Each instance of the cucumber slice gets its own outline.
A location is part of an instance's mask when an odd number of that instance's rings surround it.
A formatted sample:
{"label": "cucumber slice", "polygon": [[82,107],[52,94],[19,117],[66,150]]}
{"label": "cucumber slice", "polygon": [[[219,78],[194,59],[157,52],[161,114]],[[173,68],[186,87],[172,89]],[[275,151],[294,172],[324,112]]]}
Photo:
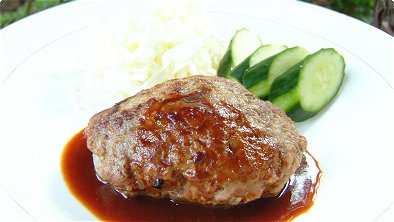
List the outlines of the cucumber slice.
{"label": "cucumber slice", "polygon": [[248,29],[244,28],[237,31],[232,38],[229,45],[227,50],[222,59],[220,63],[217,71],[217,75],[228,78],[232,78],[231,73],[232,69],[243,61],[261,45],[261,40],[259,36]]}
{"label": "cucumber slice", "polygon": [[344,76],[345,62],[343,57],[338,52],[331,48],[332,49],[323,49],[319,51],[312,57],[308,58],[308,59],[300,74],[299,94],[300,96],[300,104],[305,110],[317,112],[326,106],[333,98],[337,93],[343,81]]}
{"label": "cucumber slice", "polygon": [[[268,72],[272,62],[275,57],[276,56],[272,56],[246,69],[242,77],[242,82],[244,86],[245,87],[250,90],[253,86],[257,85],[261,85],[264,90],[265,90],[268,82]],[[256,92],[251,92],[253,93],[259,97],[261,95],[257,95]],[[257,93],[260,94],[262,93]]]}
{"label": "cucumber slice", "polygon": [[252,54],[243,61],[232,70],[231,75],[244,84],[243,81],[243,77],[244,73],[248,68],[253,66],[262,61],[286,49],[286,46],[282,45],[270,44],[266,45],[261,46],[255,50]]}
{"label": "cucumber slice", "polygon": [[290,68],[303,60],[307,56],[311,53],[310,52],[302,47],[298,46],[290,48],[289,48],[280,53],[276,56],[275,57],[270,66],[268,75],[269,85],[273,84],[272,83],[277,77]]}
{"label": "cucumber slice", "polygon": [[298,86],[299,75],[300,71],[303,66],[304,60],[290,68],[274,80],[271,86],[271,90],[269,92],[268,97],[271,102],[283,110],[287,113],[294,107],[299,103]]}
{"label": "cucumber slice", "polygon": [[287,48],[285,45],[269,44],[265,45],[264,45],[258,48],[251,56],[249,64],[251,66],[253,66],[262,61],[274,55],[279,53]]}
{"label": "cucumber slice", "polygon": [[[286,49],[273,57],[272,59],[268,59],[257,64],[252,68],[252,67],[244,73],[244,83],[248,81],[253,81],[248,84],[244,84],[249,90],[251,92],[257,96],[263,99],[267,97],[271,87],[273,81],[281,74],[288,69],[304,59],[309,53],[307,50],[298,46],[296,47]],[[252,80],[251,77],[255,75],[259,76],[259,78]]]}
{"label": "cucumber slice", "polygon": [[307,57],[303,60],[286,71],[274,80],[268,97],[271,102],[283,109],[291,119],[297,122],[303,121],[317,114],[322,109],[328,105],[338,92],[342,84],[345,73],[345,62],[343,57],[338,52],[331,48],[322,49]]}

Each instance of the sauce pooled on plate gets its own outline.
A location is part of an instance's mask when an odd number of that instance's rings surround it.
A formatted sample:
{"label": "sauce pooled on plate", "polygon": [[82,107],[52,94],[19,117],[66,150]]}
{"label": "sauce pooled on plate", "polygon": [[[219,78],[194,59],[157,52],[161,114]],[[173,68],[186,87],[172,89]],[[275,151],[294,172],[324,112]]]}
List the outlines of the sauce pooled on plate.
{"label": "sauce pooled on plate", "polygon": [[123,221],[240,221],[268,221],[289,220],[306,211],[312,206],[318,185],[321,173],[317,163],[310,154],[306,152],[300,167],[279,196],[271,198],[261,198],[246,204],[229,207],[209,207],[201,205],[174,201],[169,199],[156,199],[151,197],[139,196],[131,198],[126,198],[113,189],[111,186],[103,184],[96,176],[92,158],[92,153],[87,149],[86,140],[83,135],[83,129],[73,137],[66,145],[62,155],[61,166],[63,175],[66,182],[73,195],[95,216],[100,220]]}

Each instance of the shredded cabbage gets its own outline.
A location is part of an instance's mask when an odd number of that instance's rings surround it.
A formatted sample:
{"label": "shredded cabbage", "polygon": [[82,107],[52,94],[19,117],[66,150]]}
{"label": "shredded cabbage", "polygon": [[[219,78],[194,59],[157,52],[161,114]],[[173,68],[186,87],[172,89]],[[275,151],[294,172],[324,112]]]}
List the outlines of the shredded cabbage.
{"label": "shredded cabbage", "polygon": [[225,49],[223,42],[215,36],[211,24],[200,8],[193,2],[181,3],[168,6],[162,5],[153,9],[132,14],[126,17],[120,17],[104,24],[98,24],[89,30],[89,54],[83,58],[84,68],[77,72],[80,78],[73,84],[74,92],[79,108],[86,109],[100,109],[105,108],[144,89],[149,88],[157,84],[170,79],[186,77],[196,75],[216,75],[216,70]]}

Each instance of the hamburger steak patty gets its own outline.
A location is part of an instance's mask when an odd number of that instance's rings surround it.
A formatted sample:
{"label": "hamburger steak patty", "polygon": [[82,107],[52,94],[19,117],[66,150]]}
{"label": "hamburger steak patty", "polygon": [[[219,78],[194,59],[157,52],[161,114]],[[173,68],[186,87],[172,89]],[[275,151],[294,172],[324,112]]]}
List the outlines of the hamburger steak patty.
{"label": "hamburger steak patty", "polygon": [[219,77],[196,76],[181,79],[171,80],[142,91],[93,116],[84,132],[87,139],[88,148],[92,151],[96,173],[102,181],[111,185],[118,191],[128,197],[140,194],[156,197],[169,197],[173,199],[211,205],[235,205],[245,203],[263,197],[278,195],[299,166],[307,143],[304,137],[298,134],[293,123],[280,109],[273,106],[270,102],[262,101],[245,89],[239,83]]}

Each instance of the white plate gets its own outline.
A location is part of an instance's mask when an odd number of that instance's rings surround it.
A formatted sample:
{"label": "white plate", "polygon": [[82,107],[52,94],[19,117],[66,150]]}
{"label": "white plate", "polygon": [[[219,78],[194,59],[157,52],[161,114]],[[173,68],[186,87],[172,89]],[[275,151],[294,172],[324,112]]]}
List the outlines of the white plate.
{"label": "white plate", "polygon": [[[339,95],[331,105],[317,116],[298,126],[309,142],[309,150],[318,160],[324,172],[314,205],[310,211],[296,218],[308,220],[381,220],[394,221],[393,196],[394,100],[393,88],[394,80],[392,61],[394,61],[393,38],[375,28],[344,15],[298,1],[260,1],[206,1],[202,3],[224,39],[229,39],[237,28],[248,27],[260,34],[264,43],[277,43],[291,46],[300,45],[311,50],[327,47],[334,47],[344,56],[347,64],[345,81]],[[54,219],[94,220],[95,219],[67,190],[60,172],[60,157],[64,144],[77,132],[84,127],[93,111],[78,112],[73,109],[68,85],[72,79],[66,75],[57,73],[67,69],[67,55],[81,56],[77,50],[87,26],[129,12],[135,4],[149,7],[147,2],[93,1],[75,1],[31,16],[1,30],[0,150],[1,154],[1,219],[35,219],[39,220]]]}

